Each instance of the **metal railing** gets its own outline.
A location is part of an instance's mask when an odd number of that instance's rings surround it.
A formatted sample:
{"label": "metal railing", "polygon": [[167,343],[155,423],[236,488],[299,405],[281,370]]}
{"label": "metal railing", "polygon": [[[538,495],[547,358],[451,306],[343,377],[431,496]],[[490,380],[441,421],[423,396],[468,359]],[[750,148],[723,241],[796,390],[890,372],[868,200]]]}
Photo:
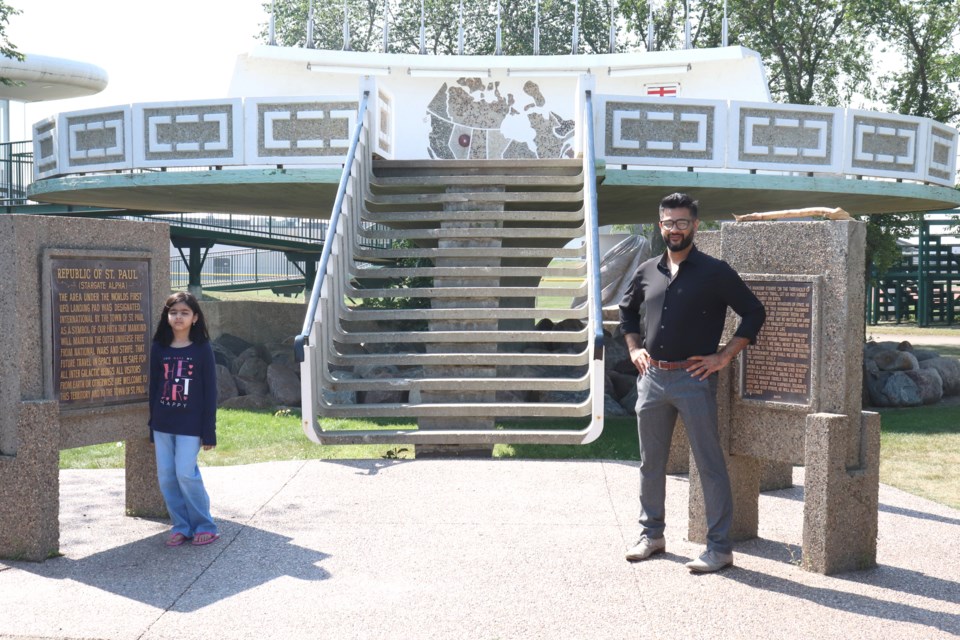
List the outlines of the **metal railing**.
{"label": "metal railing", "polygon": [[[355,128],[351,140],[328,225],[335,235],[342,235],[341,222],[341,214],[344,204],[348,186],[356,168],[357,150],[365,127],[368,104],[371,92],[367,90],[363,94],[358,110]],[[321,294],[323,290],[334,242],[324,242],[313,288],[301,332],[295,339],[294,344],[295,360],[300,363],[304,362],[305,348],[312,333]]]}
{"label": "metal railing", "polygon": [[605,395],[604,390],[604,354],[601,265],[602,258],[599,241],[599,215],[598,208],[593,105],[591,88],[584,91],[583,130],[583,138],[584,204],[588,218],[587,223],[588,228],[587,243],[588,276],[591,280],[588,299],[590,306],[590,324],[593,334],[593,352],[591,366],[593,409],[593,418],[583,442],[588,443],[598,438],[603,428]]}
{"label": "metal railing", "polygon": [[[201,285],[206,288],[228,287],[233,288],[252,285],[248,288],[259,288],[253,285],[260,285],[264,288],[286,281],[303,282],[303,274],[283,253],[267,250],[244,249],[213,252],[207,254],[201,274]],[[189,273],[180,257],[170,256],[170,273],[171,287],[176,290],[185,290],[189,283]]]}
{"label": "metal railing", "polygon": [[32,141],[17,141],[13,142],[0,143],[0,205],[18,205],[27,203],[26,190],[32,179],[33,169]]}

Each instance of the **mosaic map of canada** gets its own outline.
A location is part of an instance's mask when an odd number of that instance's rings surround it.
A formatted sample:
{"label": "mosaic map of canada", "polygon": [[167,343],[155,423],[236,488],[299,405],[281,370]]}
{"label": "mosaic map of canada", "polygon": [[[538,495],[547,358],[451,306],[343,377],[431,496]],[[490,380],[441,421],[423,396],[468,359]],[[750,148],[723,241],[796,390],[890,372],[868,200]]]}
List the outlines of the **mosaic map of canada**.
{"label": "mosaic map of canada", "polygon": [[531,81],[525,82],[519,99],[512,93],[501,94],[500,82],[486,82],[479,78],[459,78],[454,87],[444,83],[428,105],[427,112],[432,122],[428,150],[432,159],[480,159],[563,158],[573,157],[572,139],[574,134],[574,120],[566,119],[545,107],[546,101],[537,84]]}

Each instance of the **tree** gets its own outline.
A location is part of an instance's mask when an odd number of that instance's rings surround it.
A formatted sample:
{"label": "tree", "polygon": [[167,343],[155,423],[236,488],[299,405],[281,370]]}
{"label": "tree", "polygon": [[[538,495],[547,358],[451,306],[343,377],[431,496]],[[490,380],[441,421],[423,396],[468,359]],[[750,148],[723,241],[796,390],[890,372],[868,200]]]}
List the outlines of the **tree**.
{"label": "tree", "polygon": [[867,48],[866,27],[853,10],[859,0],[807,0],[803,3],[792,0],[731,0],[731,31],[739,43],[760,53],[767,69],[769,85],[774,98],[787,103],[834,105],[846,104],[855,93],[867,93],[870,88],[871,55]]}
{"label": "tree", "polygon": [[952,0],[862,0],[859,8],[880,39],[882,50],[894,52],[903,63],[898,69],[884,75],[881,80],[884,87],[882,98],[890,108],[902,114],[928,117],[942,122],[955,124],[960,116],[960,105],[956,84],[960,78],[960,58],[955,41],[960,31],[960,2]]}
{"label": "tree", "polygon": [[[6,32],[6,28],[11,17],[19,14],[20,11],[7,4],[4,0],[0,0],[0,54],[4,57],[20,61],[24,60],[23,54],[18,51],[15,45],[9,42]],[[9,86],[17,84],[17,82],[0,76],[0,84]]]}

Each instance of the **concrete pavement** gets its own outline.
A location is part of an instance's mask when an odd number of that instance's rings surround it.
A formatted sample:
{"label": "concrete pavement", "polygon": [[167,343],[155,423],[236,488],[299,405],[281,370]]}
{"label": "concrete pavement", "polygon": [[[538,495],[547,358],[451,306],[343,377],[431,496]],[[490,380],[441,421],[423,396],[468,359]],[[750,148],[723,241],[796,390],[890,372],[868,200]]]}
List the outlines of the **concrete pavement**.
{"label": "concrete pavement", "polygon": [[[960,635],[960,512],[881,485],[877,569],[829,577],[803,572],[798,566],[802,525],[802,486],[764,494],[760,501],[760,538],[737,545],[735,567],[715,575],[693,576],[682,565],[701,550],[685,540],[688,478],[669,476],[667,554],[631,565],[622,556],[637,534],[637,464],[607,461],[431,460],[298,461],[203,469],[223,538],[207,547],[165,548],[166,522],[123,517],[123,471],[61,471],[61,557],[42,563],[0,562],[0,638],[156,640],[300,638],[946,638]],[[802,484],[802,469],[795,470],[795,484]]]}

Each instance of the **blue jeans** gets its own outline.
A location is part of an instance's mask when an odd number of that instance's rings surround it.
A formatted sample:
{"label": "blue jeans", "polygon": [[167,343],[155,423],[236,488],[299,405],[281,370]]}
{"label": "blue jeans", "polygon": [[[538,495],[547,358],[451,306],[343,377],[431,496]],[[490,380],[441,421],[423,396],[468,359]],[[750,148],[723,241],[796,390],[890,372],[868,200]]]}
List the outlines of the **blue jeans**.
{"label": "blue jeans", "polygon": [[665,526],[665,473],[673,431],[678,413],[683,419],[694,458],[701,478],[708,529],[707,548],[724,554],[733,551],[729,536],[733,515],[732,493],[724,455],[719,439],[716,400],[717,378],[715,373],[702,382],[684,370],[667,370],[651,367],[638,379],[638,401],[636,406],[640,447],[640,496],[642,533],[652,539],[663,537]]}
{"label": "blue jeans", "polygon": [[200,437],[194,436],[177,435],[154,431],[155,448],[159,486],[173,524],[171,533],[180,533],[190,538],[199,533],[217,533],[218,529],[210,514],[209,497],[204,487],[197,461],[197,457],[201,447]]}

